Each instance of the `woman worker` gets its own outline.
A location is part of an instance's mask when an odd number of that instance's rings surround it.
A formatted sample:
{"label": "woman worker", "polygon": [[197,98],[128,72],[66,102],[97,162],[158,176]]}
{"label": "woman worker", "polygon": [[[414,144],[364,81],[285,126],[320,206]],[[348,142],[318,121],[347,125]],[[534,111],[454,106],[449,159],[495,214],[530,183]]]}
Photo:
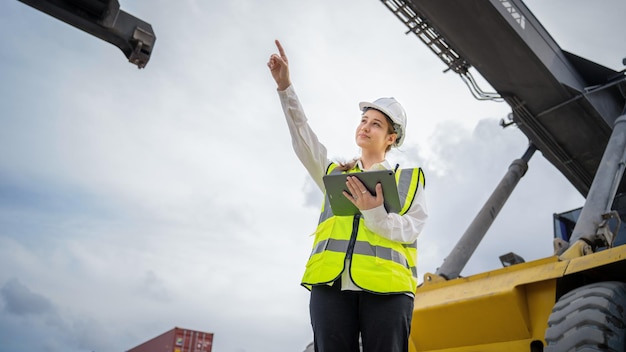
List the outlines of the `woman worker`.
{"label": "woman worker", "polygon": [[[388,213],[385,208],[382,187],[379,183],[372,195],[356,177],[348,175],[346,185],[349,192],[343,193],[361,212],[353,216],[335,216],[330,209],[328,198],[321,214],[311,253],[301,284],[310,290],[310,315],[314,336],[314,347],[316,352],[359,352],[359,337],[364,352],[407,352],[414,296],[417,283],[416,259],[417,254],[416,241],[427,219],[424,189],[424,177],[421,169],[400,169],[395,173],[403,209],[398,213]],[[341,172],[357,175],[361,172],[391,169],[385,155],[390,148],[400,146],[405,138],[406,115],[401,105],[393,98],[381,98],[373,102],[363,102],[359,104],[362,113],[355,132],[356,144],[361,148],[361,155],[349,163],[336,163],[327,159],[327,151],[308,124],[307,119],[290,80],[288,60],[281,45],[277,39],[278,54],[270,55],[268,66],[277,85],[278,93],[290,132],[295,152],[317,185],[324,193],[323,175]]]}

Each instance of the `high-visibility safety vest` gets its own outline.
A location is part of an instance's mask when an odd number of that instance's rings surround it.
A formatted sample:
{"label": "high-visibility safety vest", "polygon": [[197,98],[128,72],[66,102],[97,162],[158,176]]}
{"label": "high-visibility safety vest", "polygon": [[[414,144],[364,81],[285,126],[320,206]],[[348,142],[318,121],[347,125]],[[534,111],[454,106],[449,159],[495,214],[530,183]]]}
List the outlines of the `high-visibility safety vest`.
{"label": "high-visibility safety vest", "polygon": [[[381,294],[402,293],[414,293],[417,286],[417,248],[416,243],[402,243],[390,240],[375,233],[367,228],[361,215],[347,216],[335,216],[332,212],[327,194],[325,198],[316,232],[312,251],[301,284],[310,290],[312,286],[329,284],[338,279],[344,270],[348,270],[352,281],[363,290]],[[424,185],[424,174],[420,167],[413,169],[399,169],[395,174],[401,205],[400,215],[406,214],[417,194],[419,184]],[[326,174],[343,172],[337,169],[337,164],[331,163],[327,170]],[[360,172],[359,168],[355,166],[349,173]],[[350,259],[350,268],[345,268],[346,259]]]}

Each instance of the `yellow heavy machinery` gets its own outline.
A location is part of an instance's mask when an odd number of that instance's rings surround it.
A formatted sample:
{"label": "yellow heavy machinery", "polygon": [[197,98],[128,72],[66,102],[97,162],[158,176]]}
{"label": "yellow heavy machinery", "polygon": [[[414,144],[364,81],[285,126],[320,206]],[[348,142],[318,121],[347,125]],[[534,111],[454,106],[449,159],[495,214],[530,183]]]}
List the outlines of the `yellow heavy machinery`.
{"label": "yellow heavy machinery", "polygon": [[[618,72],[562,50],[521,0],[381,0],[407,27],[407,34],[413,33],[445,62],[449,70],[459,74],[477,99],[503,99],[512,108],[512,122],[529,138],[529,147],[522,157],[514,161],[483,207],[436,272],[426,274],[416,293],[411,340],[411,351],[531,351],[626,351],[626,250],[622,220],[626,215],[626,183],[623,178],[626,146],[626,77],[623,70]],[[586,199],[582,208],[555,216],[554,256],[529,262],[512,253],[500,257],[503,268],[462,278],[460,273],[518,182],[527,170],[527,162],[537,149],[551,162]],[[477,86],[469,71],[473,66],[497,92],[487,94]]]}

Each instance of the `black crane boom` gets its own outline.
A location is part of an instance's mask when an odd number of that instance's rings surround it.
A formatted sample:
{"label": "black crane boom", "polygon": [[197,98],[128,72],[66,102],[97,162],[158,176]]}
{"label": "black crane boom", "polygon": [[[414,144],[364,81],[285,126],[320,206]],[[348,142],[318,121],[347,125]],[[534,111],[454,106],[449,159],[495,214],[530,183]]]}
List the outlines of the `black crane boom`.
{"label": "black crane boom", "polygon": [[[623,71],[618,72],[562,50],[521,0],[381,0],[408,28],[408,33],[414,33],[437,54],[452,71],[464,75],[473,66],[511,107],[513,111],[513,120],[530,140],[542,153],[578,190],[583,196],[587,194],[609,138],[615,119],[624,112],[626,83]],[[626,191],[626,185],[622,180],[618,192]]]}

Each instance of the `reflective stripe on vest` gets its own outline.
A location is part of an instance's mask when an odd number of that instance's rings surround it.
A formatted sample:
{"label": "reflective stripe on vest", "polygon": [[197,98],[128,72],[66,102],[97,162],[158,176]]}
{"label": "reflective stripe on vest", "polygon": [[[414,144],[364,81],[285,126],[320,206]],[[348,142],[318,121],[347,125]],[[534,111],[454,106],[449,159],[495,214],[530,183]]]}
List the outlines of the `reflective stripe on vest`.
{"label": "reflective stripe on vest", "polygon": [[[309,288],[314,285],[331,283],[343,273],[346,256],[349,255],[351,259],[350,275],[355,284],[365,290],[380,293],[414,292],[417,285],[417,276],[416,259],[417,253],[416,242],[405,244],[389,240],[378,235],[366,228],[360,215],[350,216],[334,216],[327,196],[324,200],[313,247],[302,282],[303,286]],[[396,180],[401,203],[400,215],[405,214],[409,209],[414,200],[420,183],[425,184],[422,169],[416,169],[402,169],[396,172]],[[330,164],[326,174],[341,172],[335,164]],[[359,172],[358,167],[349,172]]]}
{"label": "reflective stripe on vest", "polygon": [[[417,268],[414,266],[410,266],[406,258],[400,253],[390,248],[377,246],[373,246],[367,242],[361,241],[356,241],[353,251],[353,254],[358,254],[371,256],[392,261],[404,266],[410,269],[413,276],[417,278]],[[349,240],[343,240],[328,239],[318,242],[312,251],[311,255],[322,253],[324,250],[345,253],[347,251],[349,244]],[[403,244],[404,247],[417,249],[417,245],[416,241],[410,244]]]}

